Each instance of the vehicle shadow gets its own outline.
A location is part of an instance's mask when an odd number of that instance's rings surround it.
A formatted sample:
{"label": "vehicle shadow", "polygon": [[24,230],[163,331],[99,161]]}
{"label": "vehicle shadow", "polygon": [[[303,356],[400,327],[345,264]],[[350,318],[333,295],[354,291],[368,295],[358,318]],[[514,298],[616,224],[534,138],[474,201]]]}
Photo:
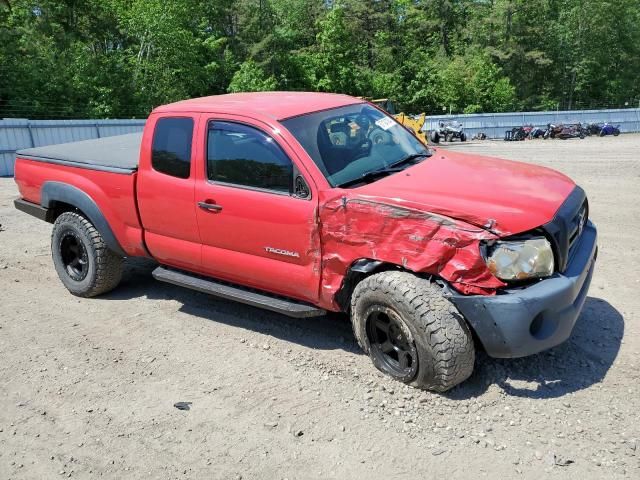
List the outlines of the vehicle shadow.
{"label": "vehicle shadow", "polygon": [[153,279],[151,273],[157,265],[153,262],[141,259],[127,259],[122,284],[115,290],[99,298],[111,300],[125,300],[144,297],[156,300],[174,300],[180,303],[179,311],[188,314],[216,322],[264,334],[286,341],[314,349],[327,350],[342,350],[353,353],[361,353],[354,339],[350,323],[345,315],[331,313],[322,317],[304,318],[294,318],[194,291],[189,289],[160,282]]}
{"label": "vehicle shadow", "polygon": [[[474,374],[466,381],[443,395],[453,400],[462,400],[481,396],[493,385],[497,385],[508,395],[535,399],[556,398],[588,387],[601,381],[613,364],[619,351],[624,332],[624,320],[621,314],[607,302],[601,299],[588,297],[580,317],[569,340],[556,348],[528,357],[516,359],[492,359],[483,352],[478,352]],[[180,303],[179,311],[205,319],[256,332],[313,349],[328,350],[341,350],[356,354],[362,354],[354,338],[350,323],[345,315],[331,314],[321,317],[297,319],[193,291],[188,289],[159,282],[152,278],[151,272],[157,264],[144,260],[128,261],[121,287],[101,298],[117,300],[145,297],[158,300],[174,300]]]}
{"label": "vehicle shadow", "polygon": [[556,398],[588,387],[602,381],[618,355],[624,332],[624,320],[621,314],[605,300],[592,297],[588,297],[571,337],[564,343],[554,348],[536,355],[515,359],[495,359],[488,357],[483,351],[478,354],[475,371],[471,378],[445,395],[451,399],[469,399],[483,394],[493,384],[497,384],[507,395],[537,399]]}

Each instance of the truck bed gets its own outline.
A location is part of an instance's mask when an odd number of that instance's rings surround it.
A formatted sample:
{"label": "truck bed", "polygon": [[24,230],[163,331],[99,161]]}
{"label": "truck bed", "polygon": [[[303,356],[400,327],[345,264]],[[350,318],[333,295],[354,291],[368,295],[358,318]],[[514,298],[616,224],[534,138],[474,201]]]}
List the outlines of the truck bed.
{"label": "truck bed", "polygon": [[121,135],[90,140],[39,147],[20,150],[16,153],[17,157],[34,161],[71,166],[81,168],[118,173],[130,174],[136,171],[138,167],[139,156],[142,133],[132,133],[134,134]]}

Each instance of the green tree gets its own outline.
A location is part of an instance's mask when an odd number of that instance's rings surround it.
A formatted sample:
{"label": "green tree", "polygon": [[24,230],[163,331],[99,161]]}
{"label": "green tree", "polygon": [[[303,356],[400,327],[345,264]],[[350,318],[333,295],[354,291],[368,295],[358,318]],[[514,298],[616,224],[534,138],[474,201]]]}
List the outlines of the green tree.
{"label": "green tree", "polygon": [[316,43],[312,57],[316,81],[315,88],[321,91],[343,92],[353,94],[360,94],[362,90],[361,78],[358,74],[359,66],[358,59],[363,57],[362,46],[353,37],[352,31],[348,27],[348,23],[345,10],[341,5],[337,5],[328,12],[325,17],[320,20]]}
{"label": "green tree", "polygon": [[248,90],[312,90],[340,92],[369,97],[391,97],[407,112],[442,113],[442,109],[465,112],[609,106],[637,105],[640,98],[640,11],[637,0],[363,0],[59,0],[4,0],[0,1],[0,106],[3,116],[40,117],[125,117],[146,115],[153,106],[189,97]]}
{"label": "green tree", "polygon": [[255,62],[248,60],[243,63],[235,73],[228,88],[228,92],[244,92],[271,91],[275,90],[277,86],[277,80],[272,76],[268,76]]}

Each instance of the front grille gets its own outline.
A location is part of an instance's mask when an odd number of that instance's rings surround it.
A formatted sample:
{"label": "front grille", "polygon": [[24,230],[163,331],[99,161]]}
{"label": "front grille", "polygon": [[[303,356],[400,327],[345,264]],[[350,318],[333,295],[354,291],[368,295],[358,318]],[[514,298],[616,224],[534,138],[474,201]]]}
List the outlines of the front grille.
{"label": "front grille", "polygon": [[579,211],[571,221],[571,228],[569,236],[569,252],[570,252],[582,233],[588,219],[588,204],[586,198]]}
{"label": "front grille", "polygon": [[557,270],[561,272],[565,271],[574,246],[580,237],[588,219],[588,204],[584,190],[580,187],[576,186],[569,196],[561,206],[554,217],[553,220],[543,226],[544,229],[550,237],[553,245],[556,260]]}

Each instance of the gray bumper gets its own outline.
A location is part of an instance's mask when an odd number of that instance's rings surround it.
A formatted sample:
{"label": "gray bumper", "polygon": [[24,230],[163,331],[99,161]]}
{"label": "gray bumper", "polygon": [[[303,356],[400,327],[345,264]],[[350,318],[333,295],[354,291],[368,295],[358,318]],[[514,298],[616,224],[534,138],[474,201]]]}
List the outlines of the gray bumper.
{"label": "gray bumper", "polygon": [[574,246],[565,272],[523,288],[506,290],[496,296],[465,296],[454,293],[450,299],[471,325],[490,356],[501,358],[521,357],[534,354],[562,343],[569,337],[586,299],[594,268],[594,264],[597,253],[597,233],[594,225],[589,221],[579,240],[579,244]]}

